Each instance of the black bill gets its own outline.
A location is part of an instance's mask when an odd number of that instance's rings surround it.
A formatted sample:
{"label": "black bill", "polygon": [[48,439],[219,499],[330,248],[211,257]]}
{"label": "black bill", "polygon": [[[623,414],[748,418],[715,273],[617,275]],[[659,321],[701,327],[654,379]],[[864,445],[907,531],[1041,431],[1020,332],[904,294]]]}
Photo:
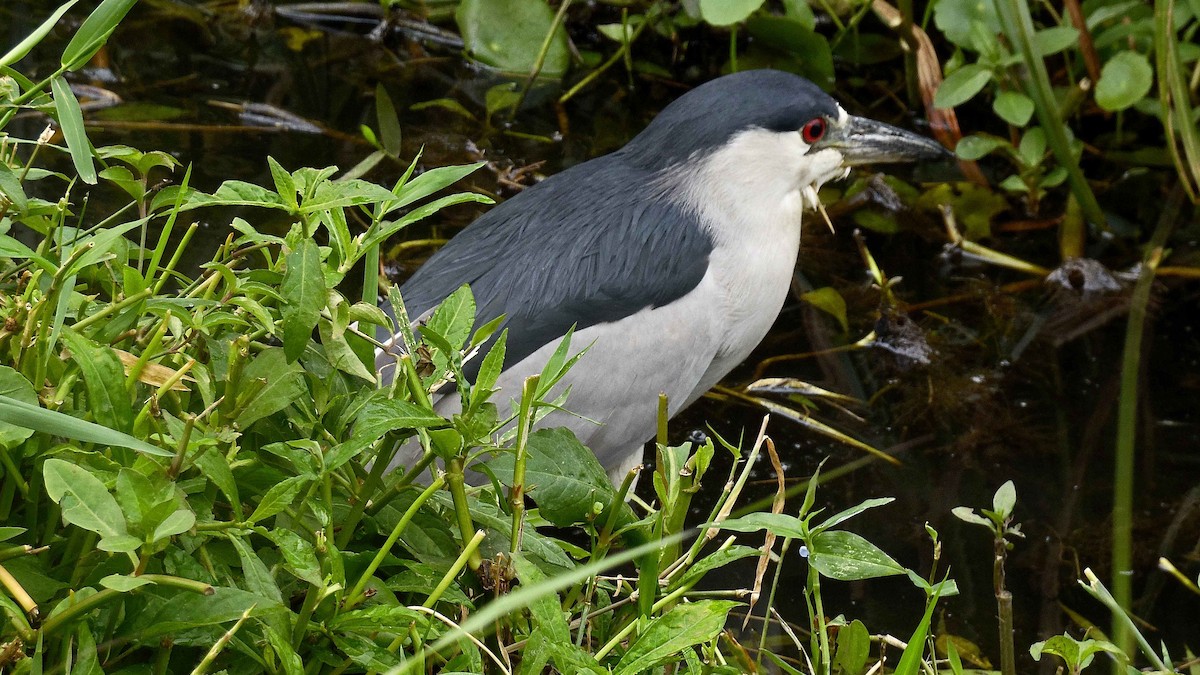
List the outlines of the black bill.
{"label": "black bill", "polygon": [[849,116],[844,126],[833,125],[822,139],[813,146],[819,149],[830,148],[840,151],[847,166],[855,166],[863,164],[904,162],[948,158],[950,153],[934,140],[899,128],[863,117]]}

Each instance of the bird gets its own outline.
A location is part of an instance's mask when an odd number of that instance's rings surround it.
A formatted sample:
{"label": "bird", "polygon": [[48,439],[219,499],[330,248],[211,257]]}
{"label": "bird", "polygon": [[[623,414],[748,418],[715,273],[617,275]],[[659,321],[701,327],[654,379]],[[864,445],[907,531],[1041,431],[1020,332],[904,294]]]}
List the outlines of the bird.
{"label": "bird", "polygon": [[[566,426],[592,451],[615,484],[641,462],[644,444],[656,434],[659,394],[667,395],[669,417],[686,408],[747,357],[767,334],[785,302],[797,261],[805,214],[820,207],[817,190],[826,182],[843,178],[858,164],[939,160],[949,153],[933,139],[849,113],[807,78],[777,70],[750,70],[722,76],[697,86],[665,106],[643,131],[618,150],[571,167],[529,187],[486,212],[438,249],[399,289],[405,308],[417,327],[451,292],[468,283],[477,304],[476,328],[500,316],[508,332],[506,359],[493,401],[519,397],[524,379],[539,372],[571,329],[571,351],[587,350],[558,386],[571,386],[565,409],[545,416],[539,427]],[[376,366],[385,382],[404,344],[397,332],[376,351]],[[444,416],[458,411],[459,396],[445,394],[434,406]],[[399,452],[388,469],[412,463],[413,452]]]}

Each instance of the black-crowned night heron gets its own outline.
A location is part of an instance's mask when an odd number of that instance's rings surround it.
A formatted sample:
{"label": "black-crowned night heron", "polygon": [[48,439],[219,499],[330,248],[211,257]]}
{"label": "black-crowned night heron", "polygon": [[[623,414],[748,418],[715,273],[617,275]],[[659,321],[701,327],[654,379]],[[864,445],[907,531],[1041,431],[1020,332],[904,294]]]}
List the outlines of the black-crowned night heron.
{"label": "black-crowned night heron", "polygon": [[[481,216],[427,261],[400,290],[410,317],[418,322],[460,285],[469,283],[477,303],[477,326],[504,314],[509,333],[505,367],[494,400],[506,409],[505,399],[519,397],[524,378],[539,373],[568,330],[575,326],[572,350],[589,349],[559,386],[572,386],[566,408],[578,416],[555,411],[540,426],[566,426],[591,448],[615,482],[640,461],[644,444],[655,434],[658,396],[665,392],[672,416],[697,399],[747,356],[767,333],[785,301],[797,259],[804,213],[818,205],[817,189],[859,164],[940,158],[947,154],[936,142],[885,124],[847,114],[834,99],[803,78],[778,71],[760,70],[727,75],[699,86],[667,106],[648,127],[617,152],[576,165],[529,188]],[[436,404],[444,414],[457,412],[460,397],[450,394]],[[387,380],[394,355],[380,352],[377,365]],[[401,452],[394,465],[411,463],[411,453]]]}

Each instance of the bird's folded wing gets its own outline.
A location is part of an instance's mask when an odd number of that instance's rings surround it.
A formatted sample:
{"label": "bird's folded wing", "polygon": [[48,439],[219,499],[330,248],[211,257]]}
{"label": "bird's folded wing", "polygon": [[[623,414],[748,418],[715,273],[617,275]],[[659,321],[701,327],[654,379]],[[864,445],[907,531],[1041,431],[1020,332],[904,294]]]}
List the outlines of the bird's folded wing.
{"label": "bird's folded wing", "polygon": [[436,254],[400,289],[410,317],[420,317],[463,284],[470,284],[477,303],[477,327],[503,314],[509,331],[506,364],[515,364],[542,346],[562,337],[574,325],[577,330],[618,320],[647,307],[664,306],[690,292],[705,275],[713,246],[710,236],[692,213],[675,203],[663,188],[656,186],[653,176],[623,164],[615,154],[571,168],[499,205],[466,228]]}

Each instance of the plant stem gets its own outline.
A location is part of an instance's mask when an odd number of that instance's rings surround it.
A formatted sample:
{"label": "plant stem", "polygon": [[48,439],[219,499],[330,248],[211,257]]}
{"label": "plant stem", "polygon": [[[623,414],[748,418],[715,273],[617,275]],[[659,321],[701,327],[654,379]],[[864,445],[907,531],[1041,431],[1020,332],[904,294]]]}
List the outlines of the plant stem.
{"label": "plant stem", "polygon": [[[1141,272],[1132,292],[1122,362],[1120,393],[1118,400],[1113,496],[1112,575],[1113,595],[1119,607],[1128,611],[1132,598],[1132,519],[1140,371],[1142,363],[1142,341],[1147,310],[1156,270],[1164,253],[1163,248],[1182,201],[1182,188],[1177,188],[1171,195],[1146,250]],[[1112,642],[1128,654],[1133,650],[1133,638],[1128,630],[1126,621],[1114,616]]]}
{"label": "plant stem", "polygon": [[1067,180],[1082,209],[1086,218],[1098,227],[1107,228],[1107,220],[1079,166],[1066,135],[1064,124],[1053,93],[1044,61],[1036,50],[1033,42],[1034,30],[1028,4],[1023,0],[995,0],[1005,35],[1020,54],[1026,68],[1019,70],[1018,77],[1024,83],[1027,94],[1033,99],[1038,120],[1045,133],[1047,141],[1057,161],[1067,172]]}
{"label": "plant stem", "polygon": [[533,405],[540,379],[539,375],[533,375],[525,379],[522,390],[516,442],[514,447],[515,457],[513,481],[509,493],[509,503],[512,510],[511,552],[515,554],[521,550],[524,513],[524,489],[528,439],[533,420]]}

